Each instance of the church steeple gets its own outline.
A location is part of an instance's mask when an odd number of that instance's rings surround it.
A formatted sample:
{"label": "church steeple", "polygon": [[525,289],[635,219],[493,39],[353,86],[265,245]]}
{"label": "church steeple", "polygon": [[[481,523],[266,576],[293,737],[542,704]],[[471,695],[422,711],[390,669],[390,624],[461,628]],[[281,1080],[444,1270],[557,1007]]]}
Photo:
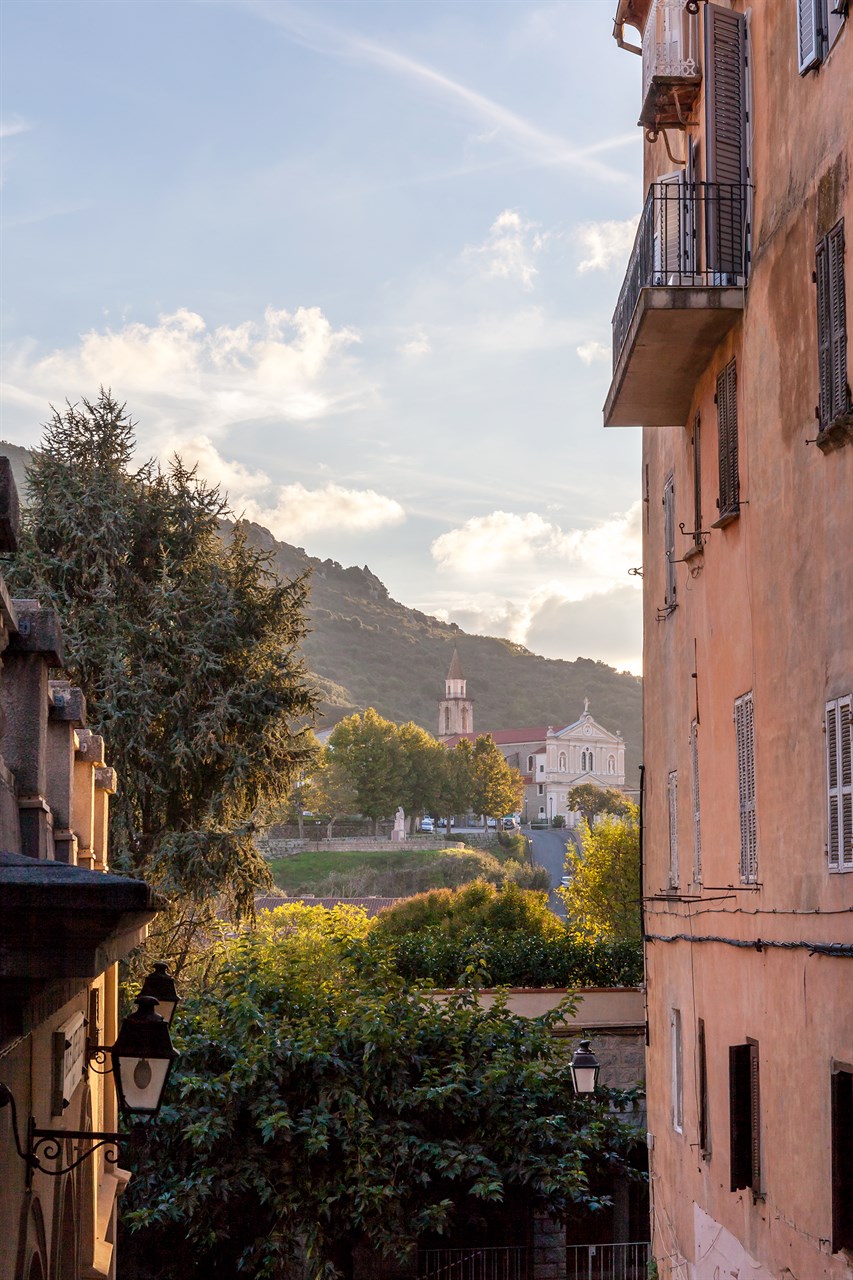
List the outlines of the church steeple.
{"label": "church steeple", "polygon": [[439,702],[439,718],[438,735],[441,740],[457,734],[473,733],[473,701],[466,696],[466,680],[462,671],[457,649],[455,647],[445,683],[445,698]]}

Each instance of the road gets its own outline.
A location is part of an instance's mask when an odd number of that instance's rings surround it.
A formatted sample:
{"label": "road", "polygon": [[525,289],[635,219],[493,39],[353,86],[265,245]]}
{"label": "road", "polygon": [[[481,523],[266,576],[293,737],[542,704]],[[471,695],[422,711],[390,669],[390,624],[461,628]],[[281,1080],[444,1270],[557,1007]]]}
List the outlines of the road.
{"label": "road", "polygon": [[532,829],[524,826],[523,831],[533,841],[533,860],[547,870],[551,879],[552,890],[549,897],[549,904],[554,913],[565,919],[565,909],[561,900],[553,890],[560,885],[563,874],[567,840],[571,839],[571,833],[566,829]]}

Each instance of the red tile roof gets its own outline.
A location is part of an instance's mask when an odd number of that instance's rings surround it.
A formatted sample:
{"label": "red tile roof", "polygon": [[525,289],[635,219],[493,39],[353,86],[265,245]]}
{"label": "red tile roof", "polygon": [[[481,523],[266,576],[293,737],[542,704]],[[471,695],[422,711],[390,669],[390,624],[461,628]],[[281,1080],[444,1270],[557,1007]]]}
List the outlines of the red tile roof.
{"label": "red tile roof", "polygon": [[504,745],[540,743],[544,746],[548,731],[548,726],[538,726],[536,727],[491,731],[485,730],[480,734],[474,733],[456,734],[443,740],[446,746],[455,746],[463,737],[473,743],[478,736],[490,736],[497,745]]}

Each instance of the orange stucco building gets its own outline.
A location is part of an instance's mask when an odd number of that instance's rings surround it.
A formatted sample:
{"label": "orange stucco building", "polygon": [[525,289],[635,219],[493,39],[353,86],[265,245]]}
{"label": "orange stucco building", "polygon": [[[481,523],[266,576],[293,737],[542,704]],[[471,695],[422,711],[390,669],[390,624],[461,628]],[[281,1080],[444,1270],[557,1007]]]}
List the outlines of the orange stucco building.
{"label": "orange stucco building", "polygon": [[605,425],[643,427],[645,693],[644,898],[647,966],[649,1127],[653,1248],[660,1276],[694,1280],[849,1280],[853,1273],[853,608],[853,432],[846,314],[853,313],[853,264],[845,247],[853,238],[853,33],[845,4],[829,0],[757,0],[751,7],[676,0],[619,0],[615,32],[619,45],[643,54],[640,124],[646,129],[644,210],[614,317],[614,372],[605,407]]}

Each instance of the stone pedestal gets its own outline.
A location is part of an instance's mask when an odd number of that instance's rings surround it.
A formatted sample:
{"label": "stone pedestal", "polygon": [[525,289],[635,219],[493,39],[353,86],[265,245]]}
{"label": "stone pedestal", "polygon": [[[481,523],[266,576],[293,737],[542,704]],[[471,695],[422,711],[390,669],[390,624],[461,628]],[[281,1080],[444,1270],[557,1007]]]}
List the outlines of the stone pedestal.
{"label": "stone pedestal", "polygon": [[533,1252],[531,1275],[531,1280],[567,1280],[566,1258],[565,1228],[543,1213],[535,1213],[533,1220]]}

